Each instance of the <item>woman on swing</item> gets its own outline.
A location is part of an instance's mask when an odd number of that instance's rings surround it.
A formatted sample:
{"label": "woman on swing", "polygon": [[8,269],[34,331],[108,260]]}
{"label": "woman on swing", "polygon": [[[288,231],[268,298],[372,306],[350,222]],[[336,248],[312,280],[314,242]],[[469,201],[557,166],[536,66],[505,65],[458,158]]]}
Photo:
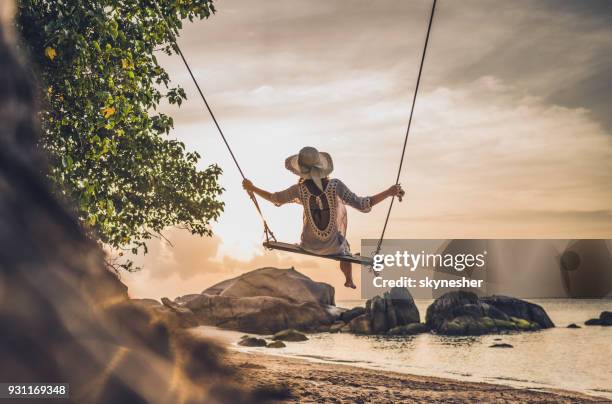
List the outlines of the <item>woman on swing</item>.
{"label": "woman on swing", "polygon": [[[392,196],[402,197],[404,193],[400,185],[394,185],[384,191],[369,197],[357,197],[340,179],[329,179],[329,175],[333,170],[333,163],[330,155],[311,147],[303,147],[297,155],[293,155],[286,159],[285,166],[288,170],[300,177],[299,182],[283,191],[271,193],[255,186],[247,178],[243,182],[243,189],[252,192],[278,206],[291,202],[299,203],[304,206],[304,223],[301,238],[300,248],[318,255],[351,255],[350,248],[346,238],[347,219],[345,205],[348,205],[362,212],[366,213],[370,211],[371,207]],[[352,274],[352,263],[340,260],[340,268],[346,279],[344,286],[355,289]]]}

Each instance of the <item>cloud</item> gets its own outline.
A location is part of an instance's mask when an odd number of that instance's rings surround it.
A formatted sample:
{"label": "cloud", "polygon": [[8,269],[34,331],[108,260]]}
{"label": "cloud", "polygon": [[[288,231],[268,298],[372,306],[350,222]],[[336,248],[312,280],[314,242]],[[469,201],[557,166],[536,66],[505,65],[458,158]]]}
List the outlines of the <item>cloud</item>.
{"label": "cloud", "polygon": [[203,273],[215,273],[234,274],[266,266],[291,267],[289,266],[317,268],[318,264],[312,259],[297,257],[281,258],[277,253],[264,251],[244,260],[233,258],[227,255],[220,254],[221,241],[218,236],[208,237],[195,236],[184,230],[174,229],[168,229],[164,234],[167,240],[154,239],[149,245],[150,254],[134,257],[135,264],[141,266],[150,277],[156,279],[165,279],[176,275],[182,280],[187,281]]}
{"label": "cloud", "polygon": [[[340,272],[330,277],[323,273],[322,269],[332,266],[329,261],[293,254],[279,253],[275,251],[258,250],[256,254],[246,259],[238,259],[229,254],[223,253],[220,248],[223,244],[218,236],[210,237],[201,237],[192,235],[186,231],[177,229],[168,229],[164,234],[171,244],[164,240],[154,239],[149,244],[149,254],[132,257],[141,270],[133,273],[121,273],[122,279],[128,287],[132,297],[147,298],[175,297],[189,293],[198,293],[216,283],[254,269],[270,266],[282,268],[293,267],[316,278],[322,277],[332,282],[341,277]],[[244,255],[237,251],[237,256]]]}
{"label": "cloud", "polygon": [[[401,180],[409,194],[404,203],[395,205],[387,235],[394,237],[609,237],[612,231],[609,209],[612,198],[612,114],[608,114],[612,105],[612,46],[609,1],[531,0],[502,1],[467,0],[460,2],[439,2]],[[186,25],[179,39],[244,171],[256,184],[273,191],[286,188],[296,179],[283,169],[283,159],[307,144],[332,153],[336,168],[334,173],[358,193],[367,195],[380,191],[393,183],[405,130],[430,3],[386,0],[376,2],[272,0],[258,3],[236,0],[218,5],[219,13],[210,19]],[[175,135],[204,156],[203,165],[217,161],[224,169],[226,211],[214,229],[219,238],[201,239],[172,234],[174,249],[159,243],[152,247],[146,270],[137,276],[143,284],[133,283],[145,295],[151,289],[189,290],[263,265],[301,266],[318,278],[337,283],[338,273],[307,268],[334,267],[317,259],[312,262],[285,261],[289,255],[262,254],[251,257],[248,253],[260,250],[261,224],[240,186],[240,178],[178,57],[159,56],[172,78],[186,88],[189,98],[180,110],[166,105],[162,109],[175,118]],[[277,236],[284,241],[298,241],[302,220],[299,206],[276,208],[262,202],[262,208]],[[349,240],[356,251],[361,238],[377,238],[386,212],[382,205],[366,215],[349,212]]]}
{"label": "cloud", "polygon": [[[612,230],[609,207],[612,200],[612,139],[585,109],[551,105],[543,98],[523,95],[520,89],[492,77],[483,77],[469,84],[437,89],[422,95],[418,106],[416,123],[410,139],[406,160],[408,164],[403,180],[408,192],[409,207],[401,204],[395,216],[398,220],[413,221],[429,218],[428,226],[440,224],[447,229],[459,220],[474,223],[488,221],[493,228],[507,227],[509,223],[531,225],[546,223],[550,235],[560,231],[567,235],[569,228],[586,236],[593,236],[593,221],[600,220],[596,236],[606,237]],[[564,217],[555,223],[551,217]]]}
{"label": "cloud", "polygon": [[[219,13],[208,20],[186,25],[180,40],[208,94],[219,109],[228,108],[228,115],[249,113],[243,102],[250,97],[240,97],[229,103],[224,96],[261,88],[273,88],[272,99],[302,102],[300,88],[327,88],[323,96],[316,92],[319,102],[325,103],[338,94],[330,83],[349,77],[391,78],[393,82],[380,97],[402,93],[407,101],[413,88],[430,6],[428,2],[377,1],[375,7],[349,1],[314,1],[306,3],[292,0],[267,1],[253,8],[251,1],[239,0],[229,5],[219,5]],[[610,15],[610,2],[604,1],[576,2],[572,0],[545,1],[537,0],[521,0],[491,3],[483,0],[467,0],[460,2],[439,2],[422,84],[426,89],[472,82],[482,76],[495,76],[506,82],[520,83],[521,90],[546,98],[552,103],[564,106],[589,108],[608,129],[612,128],[612,119],[607,112],[612,102],[612,92],[609,87],[612,82],[612,51]],[[177,81],[185,83],[192,90],[188,77],[178,59],[160,56]],[[268,107],[267,102],[252,110],[251,118],[259,116]],[[285,97],[284,91],[295,90],[292,97]],[[307,103],[300,108],[307,110],[311,106]],[[372,95],[365,89],[364,96]]]}

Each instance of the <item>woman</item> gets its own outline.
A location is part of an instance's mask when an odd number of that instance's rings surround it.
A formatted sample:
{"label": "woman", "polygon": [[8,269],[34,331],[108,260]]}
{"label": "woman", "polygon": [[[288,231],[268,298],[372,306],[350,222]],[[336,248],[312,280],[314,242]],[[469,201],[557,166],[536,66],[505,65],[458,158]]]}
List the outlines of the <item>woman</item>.
{"label": "woman", "polygon": [[[293,155],[286,159],[285,166],[288,170],[300,177],[299,182],[283,191],[271,193],[255,186],[247,178],[243,182],[244,189],[254,193],[278,206],[291,202],[299,203],[304,206],[303,226],[300,247],[307,251],[320,255],[350,255],[350,247],[346,239],[346,232],[347,222],[345,204],[365,213],[369,212],[371,207],[392,196],[403,196],[404,192],[399,184],[395,185],[380,193],[370,197],[357,197],[340,179],[331,179],[327,176],[333,171],[333,163],[330,155],[311,147],[303,147],[297,155]],[[346,279],[344,286],[355,289],[352,274],[352,266],[350,262],[340,261],[340,268]]]}

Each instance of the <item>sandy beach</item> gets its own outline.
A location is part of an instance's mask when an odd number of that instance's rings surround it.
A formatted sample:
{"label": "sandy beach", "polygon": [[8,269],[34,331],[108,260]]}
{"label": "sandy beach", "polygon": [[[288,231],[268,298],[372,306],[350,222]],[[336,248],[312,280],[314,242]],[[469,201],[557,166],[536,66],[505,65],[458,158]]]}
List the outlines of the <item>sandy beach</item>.
{"label": "sandy beach", "polygon": [[353,402],[358,403],[377,402],[460,403],[489,402],[502,403],[519,402],[542,403],[598,403],[611,402],[605,399],[561,390],[541,391],[527,390],[492,384],[465,382],[439,378],[409,375],[385,371],[380,371],[344,365],[328,364],[264,354],[229,351],[228,360],[238,371],[239,382],[251,388],[268,390],[271,385],[284,386],[278,390],[279,397],[286,396],[280,401],[289,402]]}

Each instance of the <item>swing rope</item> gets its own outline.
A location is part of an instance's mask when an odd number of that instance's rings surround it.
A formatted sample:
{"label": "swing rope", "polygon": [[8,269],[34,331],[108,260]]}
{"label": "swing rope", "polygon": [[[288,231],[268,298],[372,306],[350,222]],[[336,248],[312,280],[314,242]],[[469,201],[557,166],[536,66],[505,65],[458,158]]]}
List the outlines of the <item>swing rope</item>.
{"label": "swing rope", "polygon": [[[427,49],[431,30],[435,11],[436,4],[437,0],[433,0],[427,31],[424,44],[415,88],[413,96],[407,128],[405,136],[400,160],[395,184],[398,185],[400,179],[406,148],[411,126],[415,106],[425,59]],[[381,235],[379,239],[375,253],[375,255],[379,254],[381,249],[384,237],[392,209],[394,204],[395,196],[393,196],[389,205]]]}
{"label": "swing rope", "polygon": [[[180,56],[192,80],[195,85],[202,100],[215,125],[243,180],[247,178],[246,177],[233,151],[208,102],[183,53],[179,46],[175,35],[160,8],[157,0],[152,1],[168,32],[175,49]],[[247,192],[254,205],[263,223],[266,242],[271,240],[276,241],[276,239],[266,220],[260,207],[256,197],[253,192],[249,191]]]}
{"label": "swing rope", "polygon": [[[191,78],[197,89],[200,96],[220,135],[242,178],[247,179],[243,171],[212,110],[179,45],[175,35],[160,8],[157,0],[152,1],[167,30],[175,49],[181,58]],[[404,160],[406,148],[411,126],[423,68],[431,31],[437,0],[433,0],[432,7],[419,68],[409,116],[407,128],[404,140],[395,184],[398,185],[400,178]],[[277,241],[267,222],[260,207],[256,197],[251,191],[248,191],[249,196],[253,203],[263,223],[266,240],[267,244],[270,240]],[[375,255],[380,252],[396,196],[393,196],[390,202],[381,234],[377,244]]]}

